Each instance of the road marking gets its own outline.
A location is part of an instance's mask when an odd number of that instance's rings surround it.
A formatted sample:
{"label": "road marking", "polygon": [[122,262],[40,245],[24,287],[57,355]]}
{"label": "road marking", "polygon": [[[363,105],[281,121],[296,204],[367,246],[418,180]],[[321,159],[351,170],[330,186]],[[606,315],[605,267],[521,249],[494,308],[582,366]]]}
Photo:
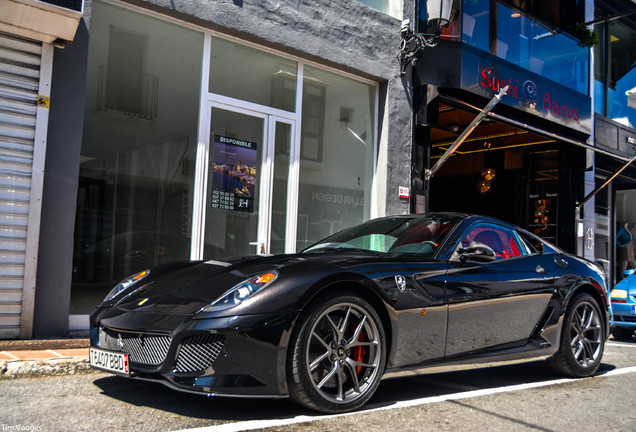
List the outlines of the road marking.
{"label": "road marking", "polygon": [[454,400],[466,399],[497,394],[537,388],[573,382],[586,379],[593,379],[614,376],[630,373],[636,373],[636,366],[626,367],[627,368],[616,369],[588,378],[567,378],[531,383],[506,386],[496,388],[475,390],[440,396],[429,397],[405,401],[399,401],[392,404],[379,406],[374,408],[373,405],[367,405],[368,409],[348,413],[332,415],[317,415],[313,416],[303,415],[291,418],[264,420],[256,420],[228,423],[212,426],[181,430],[176,432],[236,432],[297,424],[360,414],[411,407]]}
{"label": "road marking", "polygon": [[607,343],[604,345],[608,346],[625,347],[636,348],[636,344],[630,343],[619,343],[613,342],[615,343]]}

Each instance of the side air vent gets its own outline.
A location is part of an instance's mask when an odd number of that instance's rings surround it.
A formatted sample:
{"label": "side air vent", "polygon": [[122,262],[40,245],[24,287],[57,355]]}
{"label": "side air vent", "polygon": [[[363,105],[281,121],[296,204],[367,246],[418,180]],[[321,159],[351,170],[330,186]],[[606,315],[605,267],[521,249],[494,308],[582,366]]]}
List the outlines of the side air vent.
{"label": "side air vent", "polygon": [[211,367],[223,348],[225,341],[225,335],[206,334],[191,336],[185,339],[179,351],[176,364],[175,372],[180,373],[186,373],[206,370]]}

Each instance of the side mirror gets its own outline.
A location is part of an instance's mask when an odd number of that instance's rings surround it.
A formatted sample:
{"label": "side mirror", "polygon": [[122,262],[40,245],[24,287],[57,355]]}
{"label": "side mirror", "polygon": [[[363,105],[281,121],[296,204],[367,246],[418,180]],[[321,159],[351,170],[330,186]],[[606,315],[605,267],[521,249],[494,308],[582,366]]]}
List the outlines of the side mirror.
{"label": "side mirror", "polygon": [[459,259],[463,262],[468,261],[481,262],[485,263],[494,261],[496,259],[496,255],[493,249],[486,245],[482,244],[481,245],[477,245],[460,248],[458,251],[459,255]]}
{"label": "side mirror", "polygon": [[624,276],[629,276],[636,273],[636,269],[627,269],[626,271],[625,269]]}

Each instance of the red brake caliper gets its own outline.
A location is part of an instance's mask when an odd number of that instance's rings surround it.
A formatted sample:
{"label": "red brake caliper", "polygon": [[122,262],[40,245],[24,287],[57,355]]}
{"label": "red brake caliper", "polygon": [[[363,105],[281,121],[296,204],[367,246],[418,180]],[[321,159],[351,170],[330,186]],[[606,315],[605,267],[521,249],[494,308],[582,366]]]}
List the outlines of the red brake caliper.
{"label": "red brake caliper", "polygon": [[[363,346],[358,346],[353,348],[353,357],[354,361],[358,362],[362,362],[365,354],[365,350]],[[359,335],[358,340],[360,342],[364,341],[364,337],[362,331],[361,331]],[[362,370],[362,366],[357,366],[356,369],[356,374],[359,375]]]}

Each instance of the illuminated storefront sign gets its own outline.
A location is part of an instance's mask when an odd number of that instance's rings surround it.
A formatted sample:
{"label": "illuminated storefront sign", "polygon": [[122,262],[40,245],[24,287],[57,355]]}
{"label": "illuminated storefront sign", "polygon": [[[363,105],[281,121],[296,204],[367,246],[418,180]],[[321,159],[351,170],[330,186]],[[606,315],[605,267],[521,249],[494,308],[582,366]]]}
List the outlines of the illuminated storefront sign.
{"label": "illuminated storefront sign", "polygon": [[529,222],[528,227],[534,234],[546,240],[556,244],[558,232],[557,225],[558,193],[543,192],[539,193],[531,193],[529,196],[530,205],[528,206],[529,212]]}
{"label": "illuminated storefront sign", "polygon": [[479,53],[464,49],[462,55],[461,88],[474,92],[490,99],[508,84],[508,94],[502,98],[502,104],[514,107],[536,116],[558,123],[589,135],[591,131],[591,100],[589,96],[577,92],[529,71],[495,58],[486,53]]}
{"label": "illuminated storefront sign", "polygon": [[547,91],[540,97],[537,85],[531,80],[525,80],[521,86],[521,91],[519,91],[521,80],[509,78],[507,81],[496,76],[494,70],[490,68],[484,67],[481,71],[481,75],[480,86],[486,89],[491,89],[498,93],[500,88],[509,85],[508,96],[514,99],[521,100],[524,105],[532,109],[543,109],[551,112],[556,115],[576,121],[579,121],[579,107],[573,107],[569,104],[561,103],[557,100]]}

